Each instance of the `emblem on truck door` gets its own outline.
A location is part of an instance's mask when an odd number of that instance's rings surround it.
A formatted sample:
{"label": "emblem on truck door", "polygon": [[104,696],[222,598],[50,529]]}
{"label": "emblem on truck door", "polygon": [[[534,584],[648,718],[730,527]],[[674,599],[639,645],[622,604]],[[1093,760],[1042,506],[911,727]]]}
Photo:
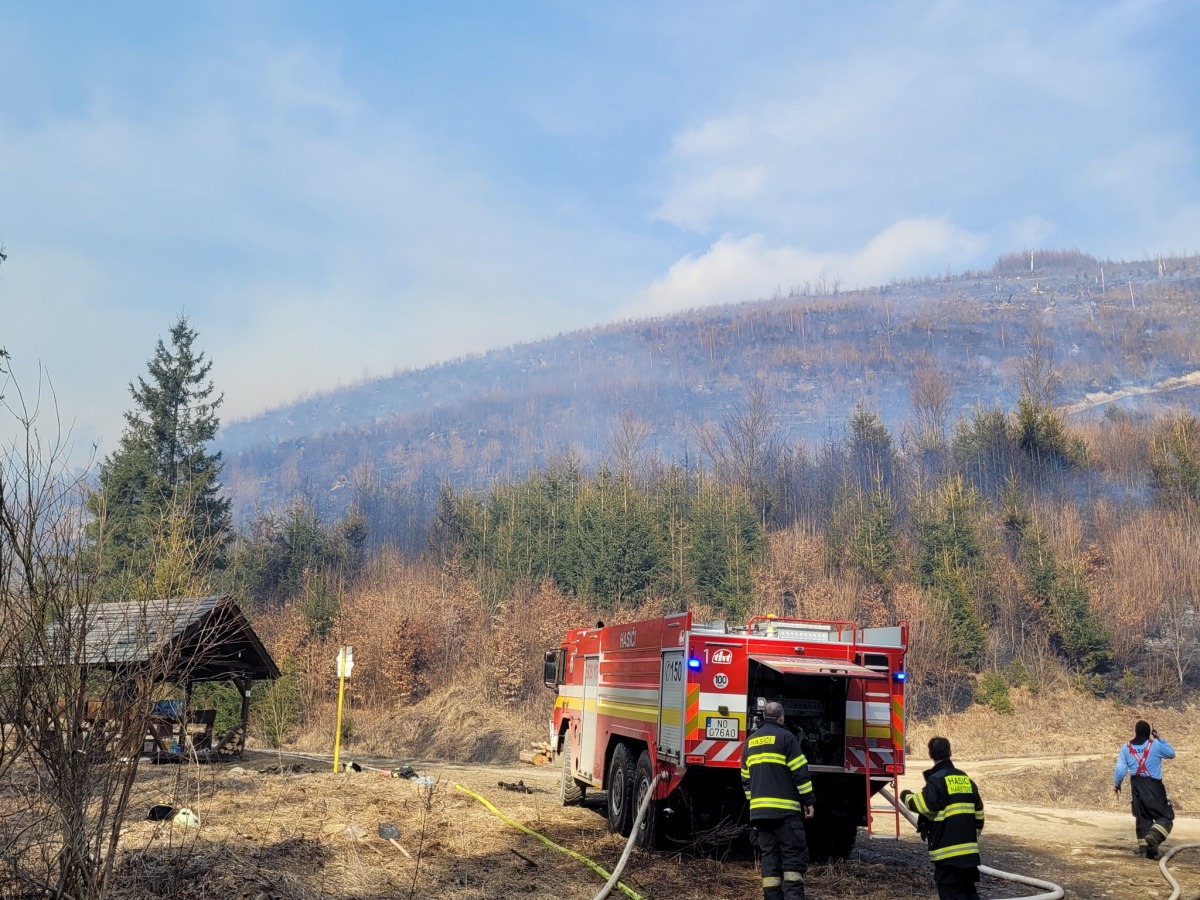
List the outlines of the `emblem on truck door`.
{"label": "emblem on truck door", "polygon": [[712,655],[712,663],[719,665],[726,665],[731,663],[733,658],[732,651],[727,649],[721,649],[716,651]]}

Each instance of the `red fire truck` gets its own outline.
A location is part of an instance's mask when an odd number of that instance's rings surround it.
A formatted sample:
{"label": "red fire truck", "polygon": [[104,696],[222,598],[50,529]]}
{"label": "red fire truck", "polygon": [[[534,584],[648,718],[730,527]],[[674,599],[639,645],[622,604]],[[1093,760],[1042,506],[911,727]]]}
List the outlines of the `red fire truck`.
{"label": "red fire truck", "polygon": [[818,816],[806,823],[813,859],[843,858],[851,852],[860,825],[879,835],[878,813],[886,809],[898,837],[900,819],[893,806],[874,808],[871,797],[904,771],[906,625],[862,629],[851,623],[754,616],[746,626],[693,622],[690,612],[622,624],[570,630],[559,647],[545,653],[544,684],[558,692],[549,737],[562,766],[561,798],[564,805],[581,803],[589,789],[606,792],[609,826],[624,836],[630,834],[635,812],[657,773],[665,773],[636,838],[644,848],[659,845],[665,837],[685,839],[718,832],[732,822],[746,821],[746,803],[739,779],[742,745],[769,700],[783,703],[787,724],[800,740],[813,777]]}

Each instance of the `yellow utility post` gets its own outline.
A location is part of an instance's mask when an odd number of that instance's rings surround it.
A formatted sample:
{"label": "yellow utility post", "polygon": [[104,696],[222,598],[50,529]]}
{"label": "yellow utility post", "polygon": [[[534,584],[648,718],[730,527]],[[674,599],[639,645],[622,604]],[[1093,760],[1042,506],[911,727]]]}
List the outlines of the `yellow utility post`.
{"label": "yellow utility post", "polygon": [[343,646],[340,650],[337,657],[337,666],[339,685],[333,768],[334,772],[339,772],[339,759],[344,687],[346,679],[350,677],[354,663],[351,646]]}

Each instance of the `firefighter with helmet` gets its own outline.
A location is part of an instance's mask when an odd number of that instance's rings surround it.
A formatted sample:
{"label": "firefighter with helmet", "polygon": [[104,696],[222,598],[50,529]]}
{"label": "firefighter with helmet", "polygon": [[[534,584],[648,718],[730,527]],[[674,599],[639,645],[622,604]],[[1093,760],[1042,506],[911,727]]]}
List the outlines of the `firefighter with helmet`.
{"label": "firefighter with helmet", "polygon": [[785,727],[785,713],[781,703],[772,700],[764,708],[764,724],[748,736],[743,748],[741,779],[750,810],[750,821],[757,830],[764,900],[805,900],[804,875],[808,867],[808,854],[803,820],[814,815],[813,789],[806,759],[794,734]]}

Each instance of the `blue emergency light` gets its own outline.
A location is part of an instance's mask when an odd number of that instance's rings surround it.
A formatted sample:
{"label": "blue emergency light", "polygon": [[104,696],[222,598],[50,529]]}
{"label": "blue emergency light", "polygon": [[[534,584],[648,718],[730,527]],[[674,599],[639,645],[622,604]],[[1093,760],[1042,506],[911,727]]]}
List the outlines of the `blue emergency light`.
{"label": "blue emergency light", "polygon": [[902,671],[897,671],[899,672],[895,672],[893,676],[896,681],[901,682],[906,681],[906,672]]}
{"label": "blue emergency light", "polygon": [[701,666],[701,659],[692,657],[688,659],[688,668],[696,671],[700,670]]}

